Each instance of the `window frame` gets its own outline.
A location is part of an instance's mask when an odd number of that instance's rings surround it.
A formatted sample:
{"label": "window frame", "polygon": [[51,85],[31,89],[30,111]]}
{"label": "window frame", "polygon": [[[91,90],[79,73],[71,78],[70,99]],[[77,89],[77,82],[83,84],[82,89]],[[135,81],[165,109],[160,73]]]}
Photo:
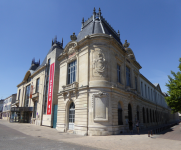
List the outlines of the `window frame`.
{"label": "window frame", "polygon": [[141,80],[141,87],[142,97],[144,95],[143,88],[143,82]]}
{"label": "window frame", "polygon": [[[77,78],[76,80],[77,74],[77,60],[76,59],[72,61],[67,64],[67,84],[71,84],[75,82],[76,82]],[[71,65],[72,63],[72,67]]]}
{"label": "window frame", "polygon": [[[131,68],[127,66],[126,65],[126,86],[132,87],[131,86]],[[129,71],[128,73],[127,71],[128,69]],[[129,79],[129,84],[128,82]]]}
{"label": "window frame", "polygon": [[[34,103],[33,114],[33,118],[36,118],[37,108],[37,103],[39,102],[35,101]],[[35,108],[35,106],[36,106],[36,107]]]}
{"label": "window frame", "polygon": [[19,89],[18,96],[18,100],[20,100],[21,89]]}
{"label": "window frame", "polygon": [[138,88],[137,86],[138,86],[137,82],[138,84],[137,77],[136,75],[135,78],[135,88],[137,92]]}
{"label": "window frame", "polygon": [[37,78],[36,81],[36,93],[39,93],[39,86],[40,78]]}
{"label": "window frame", "polygon": [[121,84],[122,83],[121,80],[121,65],[117,64],[117,82]]}
{"label": "window frame", "polygon": [[[24,107],[28,107],[29,102],[30,92],[31,84],[30,84],[26,86],[25,97],[24,103]],[[26,88],[30,87],[29,88],[29,89]]]}

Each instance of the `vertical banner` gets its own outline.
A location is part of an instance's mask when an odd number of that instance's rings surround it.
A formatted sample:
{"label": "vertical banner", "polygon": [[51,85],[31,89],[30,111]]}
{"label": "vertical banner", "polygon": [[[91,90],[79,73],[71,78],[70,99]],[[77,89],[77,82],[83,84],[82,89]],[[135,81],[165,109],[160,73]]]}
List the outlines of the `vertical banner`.
{"label": "vertical banner", "polygon": [[54,73],[54,64],[56,63],[52,63],[50,66],[49,82],[48,95],[47,111],[47,115],[51,115],[52,105],[52,101],[53,87]]}
{"label": "vertical banner", "polygon": [[30,98],[32,98],[33,90],[33,85],[31,85],[30,92]]}

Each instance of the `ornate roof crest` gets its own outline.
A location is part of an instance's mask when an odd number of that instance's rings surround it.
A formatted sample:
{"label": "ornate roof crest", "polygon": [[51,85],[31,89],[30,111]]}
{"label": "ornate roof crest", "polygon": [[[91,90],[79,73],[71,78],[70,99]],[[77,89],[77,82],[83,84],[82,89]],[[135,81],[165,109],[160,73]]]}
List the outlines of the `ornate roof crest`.
{"label": "ornate roof crest", "polygon": [[128,48],[130,44],[130,43],[127,42],[127,40],[125,40],[125,44],[124,42],[123,47]]}
{"label": "ornate roof crest", "polygon": [[70,36],[71,40],[73,41],[77,40],[77,38],[74,32],[73,35]]}

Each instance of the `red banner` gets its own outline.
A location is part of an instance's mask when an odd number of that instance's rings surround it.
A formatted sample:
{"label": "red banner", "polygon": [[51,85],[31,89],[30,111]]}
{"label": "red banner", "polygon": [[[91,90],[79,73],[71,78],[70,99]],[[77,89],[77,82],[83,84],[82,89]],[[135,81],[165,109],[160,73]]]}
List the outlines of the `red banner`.
{"label": "red banner", "polygon": [[33,85],[31,85],[30,92],[30,98],[32,98],[33,90]]}
{"label": "red banner", "polygon": [[50,70],[49,81],[48,97],[47,110],[47,115],[50,115],[51,114],[52,106],[52,101],[53,87],[54,73],[54,64],[56,63],[52,63],[50,66]]}

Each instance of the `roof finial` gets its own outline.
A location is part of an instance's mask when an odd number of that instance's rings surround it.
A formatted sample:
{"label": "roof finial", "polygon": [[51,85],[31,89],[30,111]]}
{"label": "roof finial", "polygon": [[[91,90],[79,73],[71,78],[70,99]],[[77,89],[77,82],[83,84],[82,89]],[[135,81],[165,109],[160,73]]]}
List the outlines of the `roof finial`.
{"label": "roof finial", "polygon": [[101,9],[99,7],[99,19],[101,19]]}
{"label": "roof finial", "polygon": [[62,39],[62,48],[63,46],[63,37]]}
{"label": "roof finial", "polygon": [[54,41],[54,43],[57,43],[57,36],[55,36]]}
{"label": "roof finial", "polygon": [[93,15],[93,22],[95,20],[96,14],[96,10],[94,6]]}
{"label": "roof finial", "polygon": [[93,12],[94,14],[96,10],[94,6]]}
{"label": "roof finial", "polygon": [[118,34],[117,32],[119,39],[120,37],[120,33],[118,29]]}
{"label": "roof finial", "polygon": [[82,20],[82,23],[81,32],[84,26],[84,17]]}
{"label": "roof finial", "polygon": [[53,38],[52,40],[52,47],[53,45]]}

